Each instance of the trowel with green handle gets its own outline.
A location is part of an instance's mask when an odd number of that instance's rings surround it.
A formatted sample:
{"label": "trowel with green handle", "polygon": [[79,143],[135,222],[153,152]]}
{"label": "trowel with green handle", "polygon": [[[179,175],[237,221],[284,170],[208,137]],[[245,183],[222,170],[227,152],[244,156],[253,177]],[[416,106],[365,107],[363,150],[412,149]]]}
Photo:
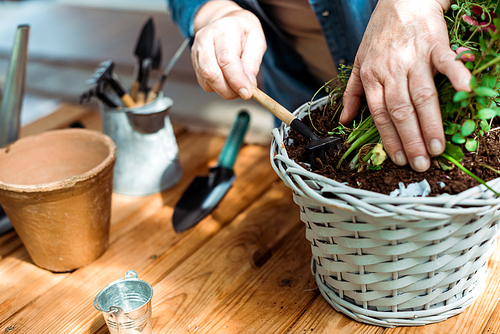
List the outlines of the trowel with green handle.
{"label": "trowel with green handle", "polygon": [[224,146],[218,158],[217,166],[211,168],[208,176],[200,177],[195,178],[186,190],[176,205],[174,211],[172,219],[174,230],[178,233],[186,230],[195,225],[211,212],[218,204],[226,194],[232,185],[235,179],[233,168],[235,160],[249,124],[250,116],[247,111],[240,111],[233,124]]}

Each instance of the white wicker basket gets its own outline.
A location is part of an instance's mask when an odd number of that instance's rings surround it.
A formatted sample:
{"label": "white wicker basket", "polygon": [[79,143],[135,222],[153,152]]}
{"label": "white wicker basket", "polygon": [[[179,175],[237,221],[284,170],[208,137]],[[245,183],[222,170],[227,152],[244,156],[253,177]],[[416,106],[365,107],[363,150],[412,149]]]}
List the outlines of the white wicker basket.
{"label": "white wicker basket", "polygon": [[[423,325],[444,320],[465,310],[484,290],[487,262],[496,245],[497,222],[500,218],[500,200],[483,186],[477,186],[457,195],[445,195],[427,198],[392,197],[370,191],[356,189],[306,170],[288,157],[283,140],[290,129],[283,124],[279,129],[274,129],[270,155],[273,168],[293,193],[294,200],[300,207],[301,220],[306,224],[306,238],[311,242],[312,254],[312,269],[320,291],[327,301],[337,310],[360,322],[386,327]],[[308,111],[308,104],[304,104],[294,114],[300,118]],[[495,189],[500,189],[500,179],[495,179],[487,184]],[[325,103],[326,97],[313,103],[312,109]]]}

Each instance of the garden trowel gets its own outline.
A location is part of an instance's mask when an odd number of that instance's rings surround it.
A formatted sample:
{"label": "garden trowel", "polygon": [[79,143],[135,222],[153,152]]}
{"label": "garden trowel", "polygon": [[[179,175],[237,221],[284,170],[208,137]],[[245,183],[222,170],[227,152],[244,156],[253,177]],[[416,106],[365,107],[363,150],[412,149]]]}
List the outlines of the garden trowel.
{"label": "garden trowel", "polygon": [[247,111],[240,111],[233,124],[224,146],[218,158],[217,165],[210,169],[209,176],[199,177],[195,178],[186,190],[176,205],[172,219],[174,230],[178,233],[186,230],[195,225],[213,210],[223,198],[232,185],[235,179],[234,173],[232,169],[238,152],[249,124],[250,116]]}

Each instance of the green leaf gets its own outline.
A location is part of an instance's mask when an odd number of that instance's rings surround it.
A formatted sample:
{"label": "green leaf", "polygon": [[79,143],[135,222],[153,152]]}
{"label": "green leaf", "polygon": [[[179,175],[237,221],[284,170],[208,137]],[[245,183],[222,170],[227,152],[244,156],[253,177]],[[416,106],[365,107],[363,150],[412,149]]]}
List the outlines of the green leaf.
{"label": "green leaf", "polygon": [[498,96],[498,92],[488,87],[484,87],[478,87],[474,89],[474,92],[479,96],[494,97]]}
{"label": "green leaf", "polygon": [[449,122],[445,122],[444,125],[444,130],[446,135],[452,135],[458,132],[459,130],[459,125],[454,123]]}
{"label": "green leaf", "polygon": [[453,98],[453,102],[459,102],[469,98],[469,93],[465,91],[460,91],[456,93],[455,94]]}
{"label": "green leaf", "polygon": [[496,111],[490,108],[484,108],[480,110],[479,110],[476,116],[479,119],[490,119],[496,116]]}
{"label": "green leaf", "polygon": [[481,79],[481,84],[492,89],[495,89],[496,81],[496,77],[497,76],[493,75],[484,74]]}
{"label": "green leaf", "polygon": [[476,89],[474,88],[478,87],[477,78],[474,76],[472,76],[470,82],[470,86],[472,89]]}
{"label": "green leaf", "polygon": [[485,40],[484,40],[482,36],[480,36],[479,39],[480,47],[480,51],[485,51],[487,48],[487,44]]}
{"label": "green leaf", "polygon": [[480,123],[481,130],[485,132],[489,132],[491,128],[488,121],[486,119],[482,119]]}
{"label": "green leaf", "polygon": [[492,109],[496,112],[496,116],[500,116],[500,107],[496,106],[498,105],[493,104],[491,107],[491,109]]}
{"label": "green leaf", "polygon": [[473,62],[467,62],[464,64],[467,69],[472,70],[474,69],[474,65]]}
{"label": "green leaf", "polygon": [[469,104],[469,101],[467,100],[463,100],[459,102],[461,103],[460,104],[462,108],[466,108]]}
{"label": "green leaf", "polygon": [[379,170],[383,167],[379,165],[368,165],[367,168],[368,170],[375,171]]}
{"label": "green leaf", "polygon": [[484,96],[478,96],[475,98],[477,102],[481,105],[488,108],[491,103],[489,98]]}
{"label": "green leaf", "polygon": [[469,119],[462,124],[462,127],[461,132],[464,137],[469,135],[474,132],[476,125],[476,124],[473,120]]}
{"label": "green leaf", "polygon": [[[500,20],[499,18],[495,18],[493,21],[493,23],[497,29],[498,30],[500,30]],[[496,11],[498,12],[497,15],[499,15],[500,13],[500,7],[499,5]]]}
{"label": "green leaf", "polygon": [[439,156],[437,160],[442,170],[446,171],[447,170],[453,169],[455,166],[455,165],[451,163],[446,159],[440,156]]}
{"label": "green leaf", "polygon": [[453,158],[458,161],[460,161],[462,160],[464,155],[461,148],[449,142],[447,142],[445,150],[445,153],[452,157]]}
{"label": "green leaf", "polygon": [[449,115],[453,110],[454,104],[452,101],[448,101],[445,106],[445,115]]}
{"label": "green leaf", "polygon": [[454,134],[451,140],[455,143],[458,144],[462,144],[466,142],[466,140],[462,134],[461,133],[458,133]]}
{"label": "green leaf", "polygon": [[451,7],[452,10],[456,10],[460,8],[457,4],[452,4]]}
{"label": "green leaf", "polygon": [[470,152],[475,152],[477,148],[477,140],[476,140],[472,138],[468,138],[465,144],[465,148]]}

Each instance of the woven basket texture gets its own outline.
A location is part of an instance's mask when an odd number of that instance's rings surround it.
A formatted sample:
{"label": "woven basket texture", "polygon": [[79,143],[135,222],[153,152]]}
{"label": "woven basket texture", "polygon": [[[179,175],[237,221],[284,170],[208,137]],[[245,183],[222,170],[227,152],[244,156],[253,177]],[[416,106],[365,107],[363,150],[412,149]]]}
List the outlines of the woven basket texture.
{"label": "woven basket texture", "polygon": [[[392,197],[374,192],[353,188],[309,171],[289,158],[283,143],[290,128],[283,124],[280,128],[274,129],[270,155],[272,167],[287,186],[293,190],[293,198],[300,208],[301,220],[306,224],[306,238],[311,242],[312,256],[312,270],[321,294],[335,309],[360,322],[386,327],[423,325],[442,321],[463,311],[481,294],[485,287],[488,259],[494,250],[498,233],[497,223],[500,218],[500,200],[484,186],[477,186],[457,195],[443,195],[436,197]],[[300,118],[308,112],[308,102],[295,111],[295,115]],[[495,190],[500,190],[500,179],[494,179],[487,184]],[[311,109],[325,104],[326,97],[312,103]]]}

